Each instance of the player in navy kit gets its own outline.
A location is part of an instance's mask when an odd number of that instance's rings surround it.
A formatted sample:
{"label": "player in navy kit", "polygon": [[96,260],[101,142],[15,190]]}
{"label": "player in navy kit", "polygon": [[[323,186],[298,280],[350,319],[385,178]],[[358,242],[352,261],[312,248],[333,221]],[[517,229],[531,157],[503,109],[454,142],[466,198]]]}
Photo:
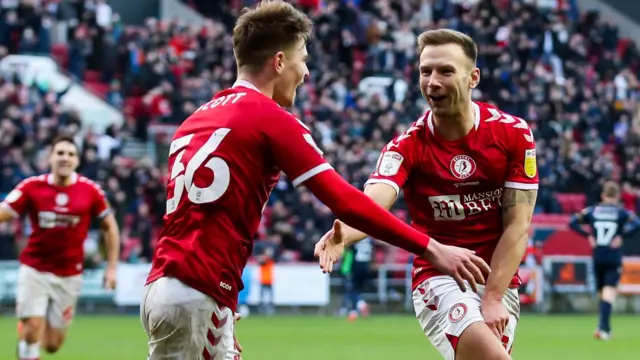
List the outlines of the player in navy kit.
{"label": "player in navy kit", "polygon": [[[587,237],[593,250],[593,260],[596,284],[598,293],[600,313],[599,325],[594,335],[597,339],[609,340],[611,332],[610,319],[612,305],[615,300],[622,267],[622,239],[640,228],[640,222],[634,213],[623,208],[619,203],[620,192],[619,185],[613,182],[605,182],[601,196],[602,202],[596,206],[588,207],[573,217],[570,223],[571,229]],[[590,233],[581,228],[583,224],[591,229]]]}
{"label": "player in navy kit", "polygon": [[348,316],[349,320],[355,320],[360,315],[367,317],[369,313],[368,305],[361,297],[362,290],[370,276],[371,266],[374,253],[374,244],[371,238],[366,239],[347,249],[342,265],[341,270],[345,278],[346,289],[345,300],[349,312]]}

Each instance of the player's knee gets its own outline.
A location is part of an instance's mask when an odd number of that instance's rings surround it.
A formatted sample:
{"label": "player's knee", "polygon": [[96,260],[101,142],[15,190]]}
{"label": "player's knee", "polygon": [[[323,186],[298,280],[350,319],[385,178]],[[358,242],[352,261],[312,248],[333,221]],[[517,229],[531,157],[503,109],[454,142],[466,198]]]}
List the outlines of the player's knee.
{"label": "player's knee", "polygon": [[605,286],[602,290],[602,294],[601,299],[606,302],[613,303],[617,294],[616,288],[609,286]]}
{"label": "player's knee", "polygon": [[44,320],[41,318],[29,318],[21,320],[23,324],[22,329],[22,333],[24,340],[28,343],[35,343],[39,341],[42,333],[44,329]]}

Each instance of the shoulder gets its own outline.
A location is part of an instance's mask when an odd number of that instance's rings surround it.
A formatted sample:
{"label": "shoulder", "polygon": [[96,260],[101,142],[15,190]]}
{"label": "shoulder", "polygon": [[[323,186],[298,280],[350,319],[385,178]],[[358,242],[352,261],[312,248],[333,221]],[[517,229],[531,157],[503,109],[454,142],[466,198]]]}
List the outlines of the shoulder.
{"label": "shoulder", "polygon": [[533,142],[533,136],[531,133],[530,127],[526,120],[501,110],[494,106],[486,103],[475,103],[476,109],[482,125],[487,126],[494,130],[510,134],[515,134],[529,142]]}
{"label": "shoulder", "polygon": [[79,174],[76,184],[79,188],[85,189],[89,189],[89,190],[94,192],[101,196],[105,196],[105,194],[101,186],[92,180],[84,176],[80,175]]}
{"label": "shoulder", "polygon": [[22,191],[28,190],[38,186],[47,182],[47,176],[48,175],[44,174],[43,175],[33,176],[27,178],[22,181],[16,186],[15,190]]}
{"label": "shoulder", "polygon": [[403,147],[418,142],[422,139],[425,139],[425,132],[427,120],[430,115],[430,111],[428,111],[414,122],[403,132],[392,140],[386,145],[385,150],[389,151],[395,148]]}

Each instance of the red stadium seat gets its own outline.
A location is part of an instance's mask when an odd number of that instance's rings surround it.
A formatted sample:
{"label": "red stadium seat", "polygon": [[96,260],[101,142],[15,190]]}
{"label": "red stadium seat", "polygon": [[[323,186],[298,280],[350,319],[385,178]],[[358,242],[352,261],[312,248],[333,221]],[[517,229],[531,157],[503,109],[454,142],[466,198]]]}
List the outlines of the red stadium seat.
{"label": "red stadium seat", "polygon": [[582,210],[586,205],[586,195],[582,194],[562,193],[557,193],[556,197],[564,213],[569,214],[578,212]]}
{"label": "red stadium seat", "polygon": [[67,45],[62,43],[57,43],[59,44],[54,44],[51,48],[51,56],[56,63],[62,68],[67,69],[68,65],[69,57],[69,51]]}

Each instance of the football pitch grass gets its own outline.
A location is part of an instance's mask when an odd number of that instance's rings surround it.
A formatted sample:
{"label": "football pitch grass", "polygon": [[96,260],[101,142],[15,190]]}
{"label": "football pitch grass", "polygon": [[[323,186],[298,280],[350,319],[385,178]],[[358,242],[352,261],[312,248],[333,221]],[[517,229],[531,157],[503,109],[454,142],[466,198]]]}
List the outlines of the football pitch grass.
{"label": "football pitch grass", "polygon": [[[237,336],[244,348],[243,358],[247,360],[311,360],[344,359],[381,360],[441,359],[421,332],[414,317],[408,314],[391,316],[377,315],[351,323],[342,318],[309,316],[278,316],[266,318],[252,315],[238,323]],[[513,356],[515,360],[569,360],[640,359],[640,316],[621,315],[613,317],[614,339],[608,342],[595,341],[591,336],[596,320],[595,316],[543,316],[525,314],[519,324]],[[77,360],[146,360],[145,336],[137,316],[78,316],[74,322],[65,345],[58,354],[50,356],[44,355],[42,359]],[[0,360],[15,360],[16,326],[13,317],[0,317]]]}

